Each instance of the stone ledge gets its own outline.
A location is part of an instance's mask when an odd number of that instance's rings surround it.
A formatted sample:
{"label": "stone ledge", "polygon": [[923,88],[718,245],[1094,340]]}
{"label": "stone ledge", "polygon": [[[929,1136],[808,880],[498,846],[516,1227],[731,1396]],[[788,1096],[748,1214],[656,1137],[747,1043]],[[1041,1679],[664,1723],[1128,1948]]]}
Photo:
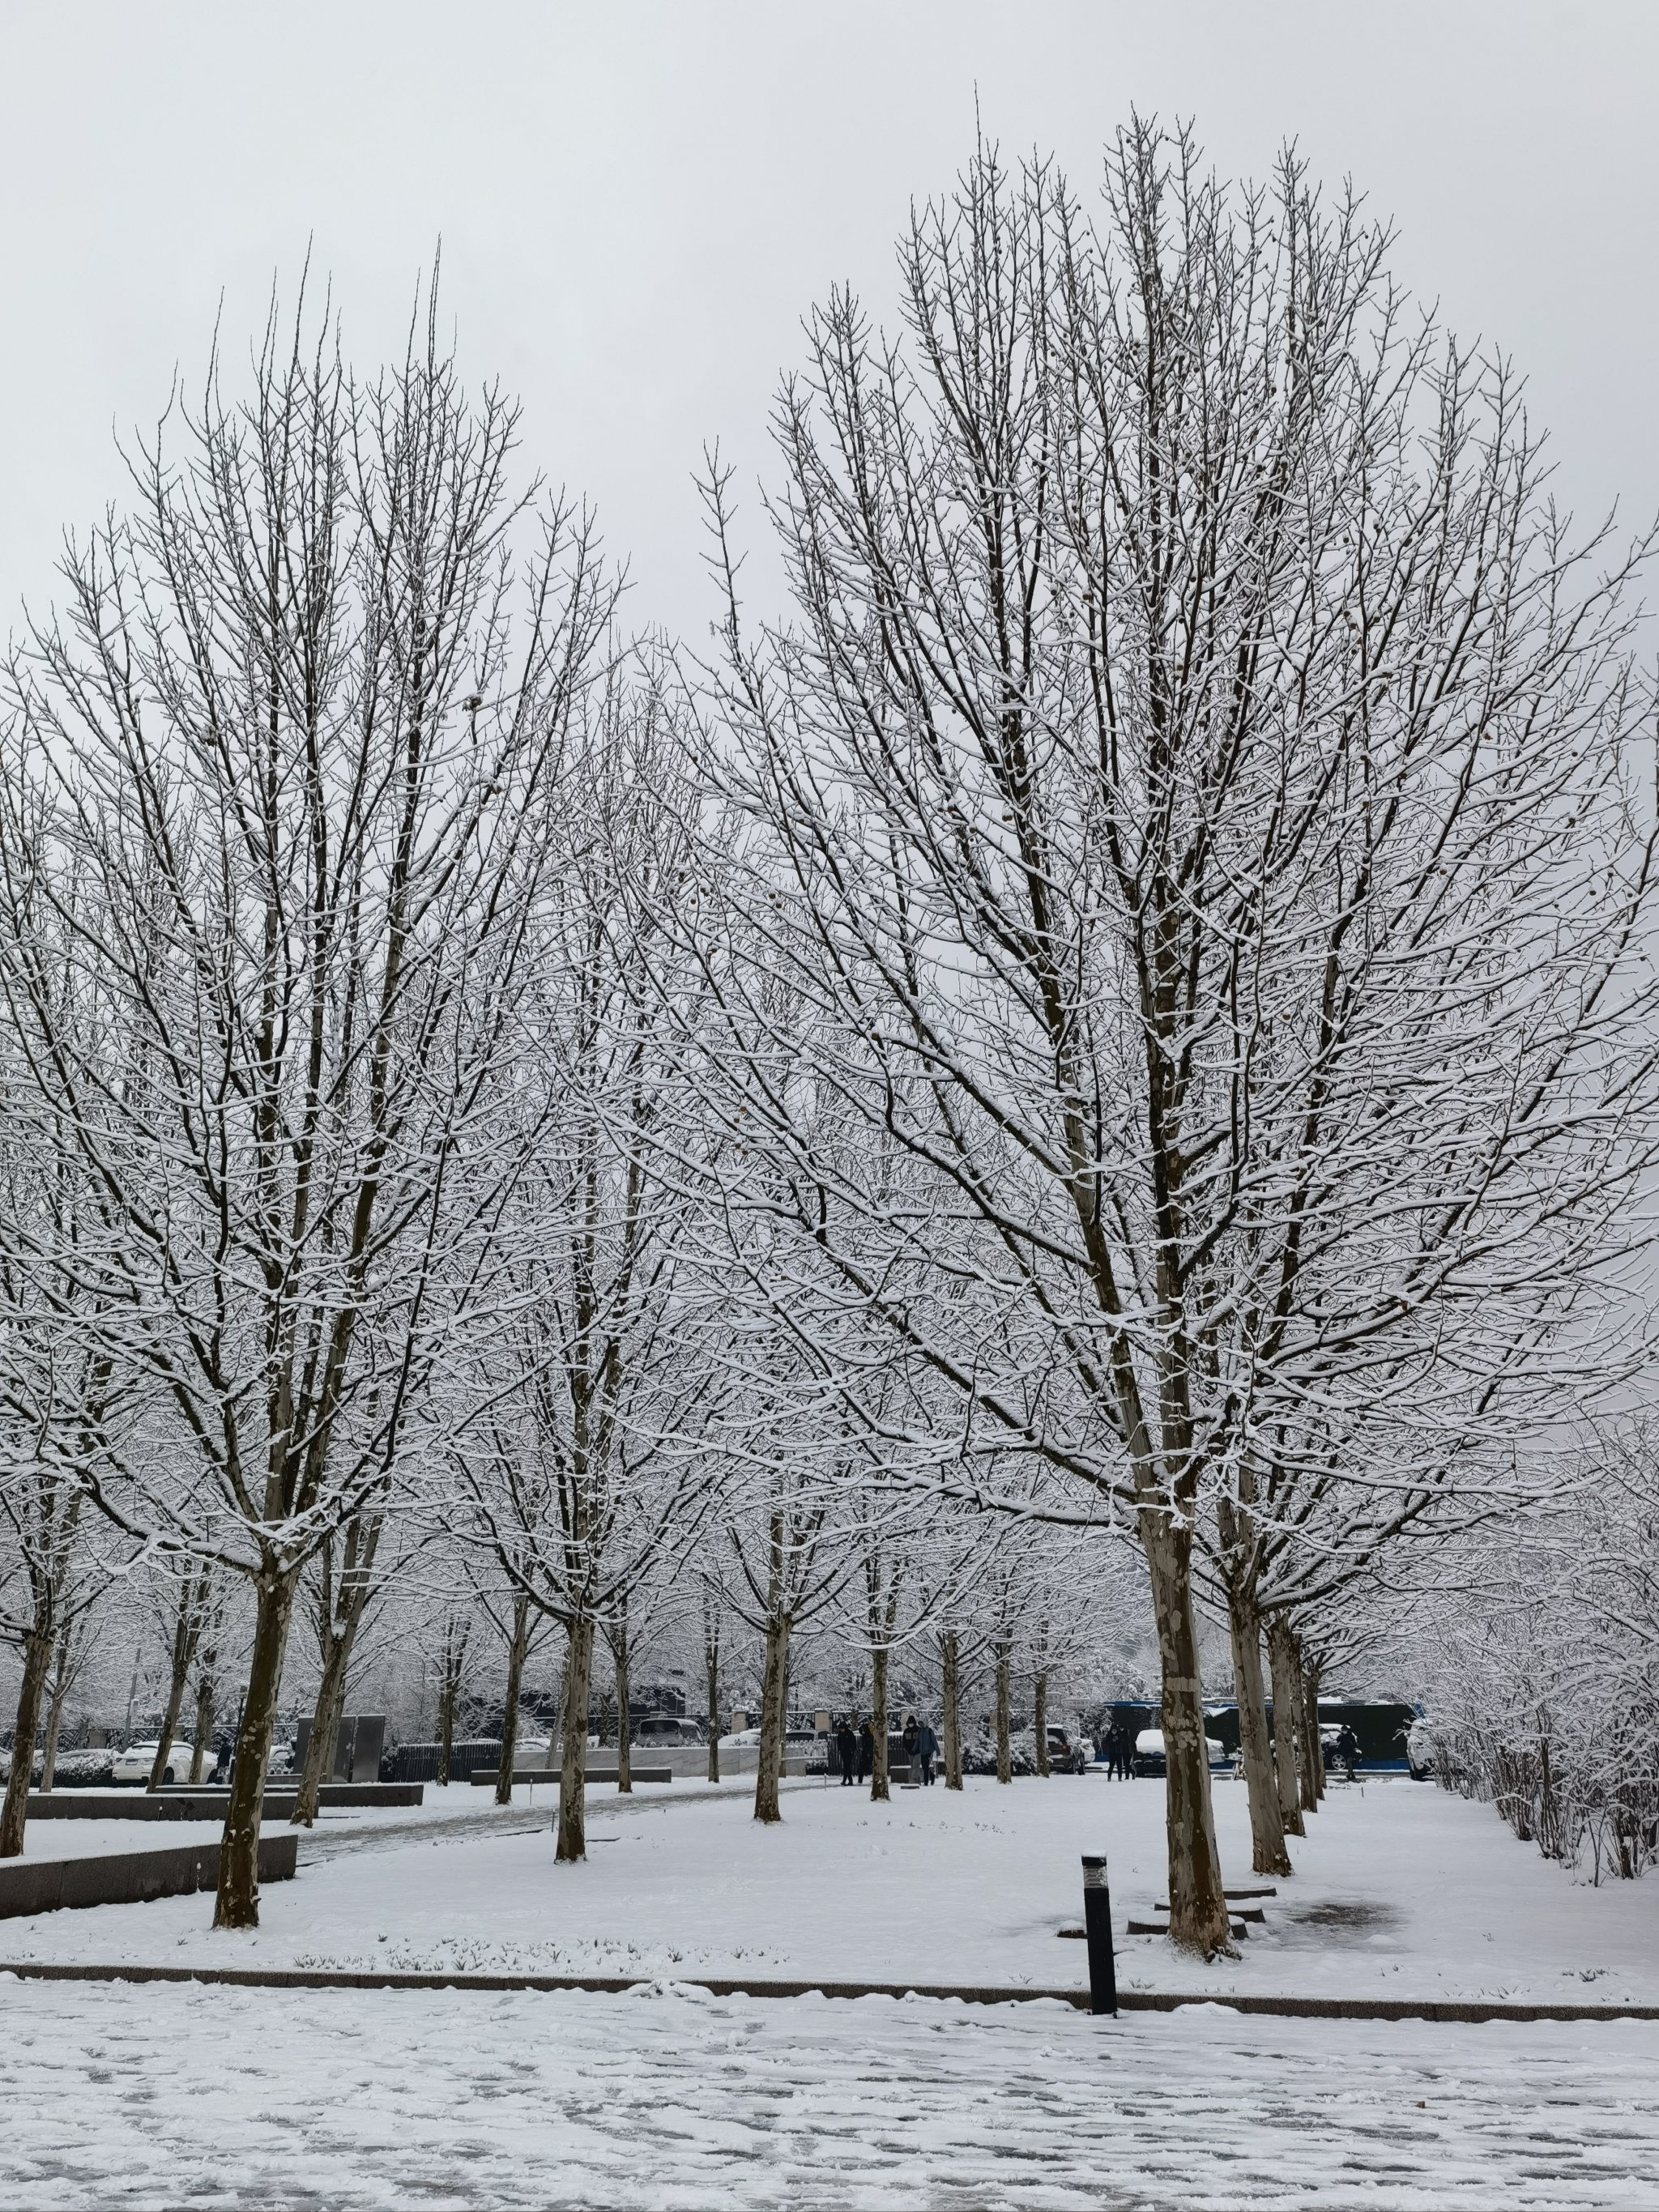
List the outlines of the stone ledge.
{"label": "stone ledge", "polygon": [[[164,1850],[50,1860],[10,1862],[0,1866],[0,1918],[30,1916],[58,1909],[89,1907],[105,1904],[141,1902],[216,1887],[220,1845],[215,1842]],[[298,1835],[262,1836],[258,1844],[258,1875],[261,1882],[291,1879],[295,1873]]]}

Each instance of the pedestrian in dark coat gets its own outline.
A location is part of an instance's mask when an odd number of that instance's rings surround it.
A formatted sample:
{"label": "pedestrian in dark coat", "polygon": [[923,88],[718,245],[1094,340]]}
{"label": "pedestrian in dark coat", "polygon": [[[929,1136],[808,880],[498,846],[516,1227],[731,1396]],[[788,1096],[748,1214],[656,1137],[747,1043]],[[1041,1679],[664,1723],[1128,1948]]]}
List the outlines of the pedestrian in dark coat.
{"label": "pedestrian in dark coat", "polygon": [[862,1723],[859,1733],[858,1747],[858,1778],[860,1782],[869,1779],[872,1772],[875,1741],[870,1721],[866,1718]]}
{"label": "pedestrian in dark coat", "polygon": [[850,1786],[854,1783],[858,1756],[858,1741],[849,1720],[843,1717],[839,1724],[836,1738],[836,1749],[842,1771],[842,1786]]}
{"label": "pedestrian in dark coat", "polygon": [[931,1786],[934,1781],[933,1763],[939,1747],[935,1733],[926,1722],[918,1723],[912,1757],[921,1764],[922,1784]]}

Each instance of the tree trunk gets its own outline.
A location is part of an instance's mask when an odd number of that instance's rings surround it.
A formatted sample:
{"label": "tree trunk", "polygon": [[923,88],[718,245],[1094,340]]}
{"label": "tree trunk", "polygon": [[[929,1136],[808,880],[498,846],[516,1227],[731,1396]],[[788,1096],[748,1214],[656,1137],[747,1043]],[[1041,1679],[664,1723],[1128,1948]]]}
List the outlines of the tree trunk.
{"label": "tree trunk", "polygon": [[9,1778],[0,1816],[0,1859],[20,1856],[23,1851],[28,1797],[41,1701],[54,1642],[49,1628],[23,1637],[23,1662],[15,1718]]}
{"label": "tree trunk", "polygon": [[1307,1755],[1304,1774],[1304,1809],[1316,1810],[1325,1792],[1324,1761],[1318,1717],[1318,1670],[1304,1659],[1299,1643],[1297,1647],[1301,1708]]}
{"label": "tree trunk", "polygon": [[712,1783],[719,1783],[720,1777],[719,1741],[720,1725],[719,1698],[720,1645],[718,1620],[711,1627],[706,1619],[704,1650],[708,1743],[708,1779]]}
{"label": "tree trunk", "polygon": [[195,1656],[201,1626],[201,1611],[197,1597],[197,1576],[191,1571],[180,1590],[173,1643],[168,1694],[159,1735],[157,1748],[147,1788],[152,1792],[160,1788],[165,1778],[190,1670]]}
{"label": "tree trunk", "polygon": [[175,1653],[169,1684],[167,1698],[161,1726],[156,1753],[147,1786],[149,1791],[155,1791],[162,1784],[171,1756],[173,1740],[177,1729],[178,1717],[183,1702],[188,1664],[181,1670]]}
{"label": "tree trunk", "polygon": [[1141,1536],[1149,1566],[1161,1665],[1161,1722],[1166,1762],[1166,1812],[1170,1939],[1177,1948],[1205,1958],[1232,1954],[1229,1910],[1223,1891],[1211,1802],[1207,1743],[1204,1730],[1198,1643],[1191,1594],[1191,1536],[1159,1512],[1142,1515]]}
{"label": "tree trunk", "polygon": [[1261,1645],[1261,1619],[1251,1591],[1241,1583],[1229,1591],[1229,1612],[1237,1702],[1240,1722],[1241,1754],[1246,1780],[1252,1833],[1252,1869],[1255,1874],[1288,1876],[1291,1872],[1267,1725]]}
{"label": "tree trunk", "polygon": [[507,1678],[501,1728],[501,1754],[495,1790],[496,1805],[510,1805],[513,1791],[513,1772],[523,1673],[529,1638],[529,1598],[520,1592],[514,1599],[513,1629],[508,1644]]}
{"label": "tree trunk", "polygon": [[618,1721],[617,1751],[617,1794],[631,1794],[631,1729],[629,1645],[626,1614],[607,1635],[611,1654]]}
{"label": "tree trunk", "polygon": [[41,1787],[42,1793],[49,1793],[54,1788],[56,1763],[64,1712],[77,1668],[70,1668],[70,1641],[76,1623],[73,1618],[65,1620],[57,1642],[57,1661],[49,1692]]}
{"label": "tree trunk", "polygon": [[1048,1778],[1050,1774],[1047,1722],[1048,1676],[1046,1669],[1037,1671],[1034,1684],[1034,1725],[1036,1766],[1039,1777]]}
{"label": "tree trunk", "polygon": [[290,1825],[309,1828],[314,1824],[323,1782],[332,1778],[341,1720],[343,1711],[351,1638],[328,1633],[325,1638],[327,1648]]}
{"label": "tree trunk", "polygon": [[447,1670],[440,1687],[436,1728],[438,1751],[436,1781],[438,1787],[447,1787],[449,1782],[453,1737],[455,1700],[453,1680]]}
{"label": "tree trunk", "polygon": [[890,1802],[890,1783],[888,1692],[890,1650],[884,1643],[874,1649],[872,1655],[872,1709],[871,1723],[873,1740],[871,1791],[872,1802]]}
{"label": "tree trunk", "polygon": [[767,1621],[754,1819],[768,1825],[781,1821],[779,1791],[784,1751],[788,1645],[791,1623],[787,1614],[775,1614]]}
{"label": "tree trunk", "polygon": [[442,1671],[438,1712],[438,1784],[447,1787],[450,1778],[454,1734],[464,1679],[471,1624],[450,1613],[446,1622],[441,1655]]}
{"label": "tree trunk", "polygon": [[216,1650],[209,1650],[203,1656],[197,1692],[193,1752],[190,1779],[192,1784],[202,1781],[204,1756],[212,1727],[215,1700],[215,1672],[217,1656]]}
{"label": "tree trunk", "polygon": [[1299,1778],[1303,1758],[1299,1671],[1296,1663],[1294,1636],[1285,1615],[1277,1611],[1267,1617],[1267,1642],[1273,1686],[1273,1729],[1278,1795],[1283,1827],[1286,1835],[1305,1835]]}
{"label": "tree trunk", "polygon": [[287,1640],[297,1584],[297,1571],[259,1578],[247,1692],[236,1743],[229,1802],[221,1846],[214,1923],[215,1929],[249,1929],[258,1926],[258,1850],[261,1814]]}
{"label": "tree trunk", "polygon": [[563,1723],[556,1863],[573,1863],[585,1860],[585,1768],[590,1697],[593,1623],[583,1614],[568,1627],[563,1703]]}
{"label": "tree trunk", "polygon": [[997,1778],[1000,1784],[1012,1784],[1012,1775],[1010,1731],[1010,1647],[1005,1640],[997,1644],[994,1674],[994,1717]]}
{"label": "tree trunk", "polygon": [[963,1787],[960,1723],[960,1654],[957,1631],[951,1629],[945,1632],[941,1641],[943,1751],[945,1788],[960,1791]]}

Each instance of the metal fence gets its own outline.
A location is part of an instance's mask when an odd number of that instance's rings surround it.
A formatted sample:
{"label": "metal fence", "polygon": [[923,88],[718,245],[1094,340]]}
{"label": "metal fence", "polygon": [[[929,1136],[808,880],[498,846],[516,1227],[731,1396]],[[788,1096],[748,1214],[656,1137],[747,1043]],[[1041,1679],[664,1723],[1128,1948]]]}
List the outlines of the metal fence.
{"label": "metal fence", "polygon": [[[399,1745],[389,1757],[390,1774],[386,1772],[387,1761],[382,1760],[381,1778],[398,1782],[436,1782],[441,1747],[435,1743]],[[458,1742],[452,1746],[450,1756],[450,1779],[456,1782],[468,1782],[475,1771],[499,1771],[503,1745],[499,1738]]]}

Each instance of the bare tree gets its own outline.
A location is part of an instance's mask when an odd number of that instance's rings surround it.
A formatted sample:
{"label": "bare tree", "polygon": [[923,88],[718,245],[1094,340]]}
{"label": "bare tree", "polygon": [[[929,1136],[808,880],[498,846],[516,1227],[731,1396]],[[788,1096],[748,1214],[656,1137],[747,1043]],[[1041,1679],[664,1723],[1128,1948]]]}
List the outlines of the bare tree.
{"label": "bare tree", "polygon": [[[133,510],[69,546],[63,616],[36,628],[10,660],[0,837],[0,981],[29,1082],[98,1208],[98,1235],[78,1249],[85,1355],[165,1414],[200,1461],[185,1502],[161,1492],[138,1455],[96,1484],[98,1504],[122,1528],[249,1580],[258,1607],[215,1911],[216,1926],[256,1923],[258,1818],[295,1594],[305,1561],[380,1497],[404,1464],[404,1431],[489,1241],[491,1212],[456,1218],[450,1172],[458,1148],[490,1146],[546,812],[571,714],[605,634],[614,598],[584,516],[511,487],[516,411],[494,388],[471,402],[437,341],[435,292],[400,367],[368,386],[347,374],[331,332],[285,343],[273,313],[244,400],[228,392],[216,358],[196,411],[179,409],[132,463]],[[76,984],[66,1000],[40,934],[45,916]]]}
{"label": "bare tree", "polygon": [[[1268,1425],[1325,1391],[1358,1408],[1415,1393],[1450,1421],[1464,1377],[1431,1355],[1446,1316],[1486,1310],[1467,1355],[1495,1373],[1644,1233],[1626,1203],[1651,1149],[1652,984],[1638,963],[1652,860],[1625,757],[1644,703],[1629,671],[1628,558],[1573,539],[1546,497],[1540,452],[1508,367],[1462,354],[1390,287],[1387,235],[1349,199],[1323,205],[1289,156],[1267,191],[1232,194],[1203,171],[1191,139],[1137,123],[1110,149],[1095,222],[1040,163],[1013,178],[981,147],[951,199],[917,215],[900,251],[906,336],[880,339],[851,295],[832,297],[775,416],[785,483],[773,509],[794,592],[792,622],[746,640],[722,473],[708,488],[726,617],[707,774],[731,806],[719,868],[741,916],[705,954],[726,1025],[711,1054],[736,1123],[777,1163],[756,1197],[831,1297],[860,1299],[963,1401],[964,1455],[1033,1452],[1134,1528],[1147,1564],[1161,1658],[1172,1936],[1206,1954],[1230,1942],[1210,1803],[1194,1594],[1194,1547]],[[1547,1361],[1524,1360],[1504,1419],[1537,1413]],[[922,1171],[910,1204],[887,1201],[895,1150]]]}
{"label": "bare tree", "polygon": [[455,1528],[489,1552],[508,1586],[566,1633],[557,1858],[585,1856],[583,1796],[595,1635],[609,1637],[624,1698],[629,1607],[693,1540],[711,1478],[700,1443],[717,1376],[711,1344],[720,1328],[710,1297],[693,1268],[703,1109],[684,1067],[674,981],[687,967],[658,920],[659,902],[685,871],[685,765],[663,686],[647,659],[617,657],[610,680],[592,699],[562,797],[558,871],[535,917],[536,1000],[525,1012],[525,1175],[503,1216],[496,1293],[503,1320],[475,1349],[472,1413],[453,1455]]}

